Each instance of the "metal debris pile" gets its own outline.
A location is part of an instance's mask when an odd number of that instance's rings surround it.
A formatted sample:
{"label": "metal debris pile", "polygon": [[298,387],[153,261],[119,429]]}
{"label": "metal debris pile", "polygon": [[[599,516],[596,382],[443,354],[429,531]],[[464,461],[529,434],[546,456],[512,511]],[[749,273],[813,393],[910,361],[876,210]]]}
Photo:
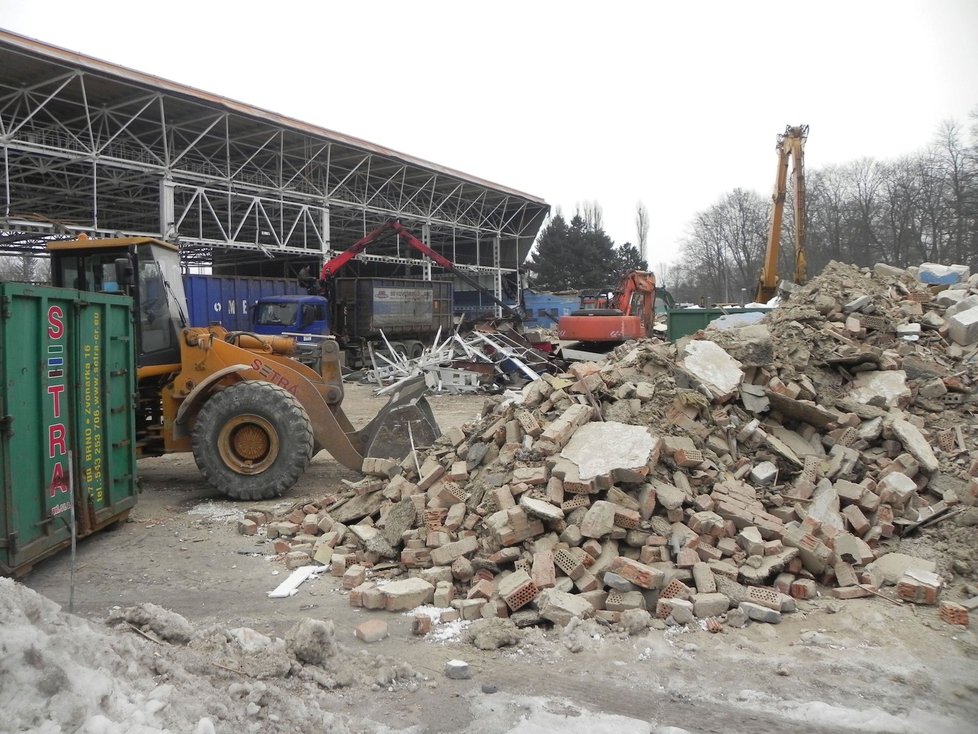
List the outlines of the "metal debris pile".
{"label": "metal debris pile", "polygon": [[462,336],[458,330],[443,338],[439,330],[431,347],[426,347],[418,358],[409,358],[392,346],[385,335],[381,334],[385,349],[371,352],[372,367],[354,376],[364,383],[379,385],[379,395],[392,391],[402,382],[423,375],[430,390],[437,393],[453,393],[498,392],[506,387],[524,384],[557,369],[548,355],[536,349],[528,339],[510,326],[479,325]]}
{"label": "metal debris pile", "polygon": [[340,497],[295,509],[279,521],[255,514],[242,532],[265,530],[291,567],[318,561],[340,576],[353,604],[372,609],[406,609],[431,602],[445,610],[439,620],[509,617],[518,626],[591,618],[630,629],[697,622],[710,632],[752,621],[773,622],[819,595],[845,599],[880,595],[895,603],[940,604],[941,619],[965,626],[978,600],[962,596],[978,576],[978,544],[967,545],[954,561],[899,553],[901,539],[938,522],[967,527],[978,523],[978,333],[971,341],[968,320],[978,304],[978,278],[958,272],[953,289],[883,265],[869,271],[834,263],[759,324],[724,330],[706,330],[675,344],[629,343],[601,363],[577,363],[564,374],[544,375],[523,387],[516,400],[489,398],[480,423],[448,430],[429,448],[396,462],[369,458],[363,467],[367,477]]}

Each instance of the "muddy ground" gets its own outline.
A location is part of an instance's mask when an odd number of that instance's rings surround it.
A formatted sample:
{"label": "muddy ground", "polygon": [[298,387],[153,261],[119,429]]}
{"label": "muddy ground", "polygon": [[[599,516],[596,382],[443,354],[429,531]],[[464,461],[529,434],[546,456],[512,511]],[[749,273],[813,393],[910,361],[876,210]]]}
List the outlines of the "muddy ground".
{"label": "muddy ground", "polygon": [[[972,630],[951,627],[937,620],[936,608],[898,604],[877,598],[841,602],[825,598],[803,603],[779,625],[756,624],[712,634],[697,628],[652,629],[633,637],[608,631],[571,640],[556,631],[529,630],[520,645],[489,652],[479,651],[456,634],[439,641],[412,637],[410,616],[352,609],[337,579],[327,575],[304,584],[293,598],[271,599],[266,596],[289,572],[268,556],[261,540],[236,534],[236,520],[249,507],[271,508],[319,498],[342,488],[341,480],[360,478],[321,453],[297,486],[281,501],[250,505],[227,502],[203,482],[190,455],[140,461],[142,492],[129,521],[78,544],[73,609],[83,617],[101,621],[115,608],[151,602],[182,614],[195,625],[245,626],[282,637],[301,617],[333,620],[340,643],[353,653],[363,650],[405,662],[429,680],[415,686],[358,686],[317,693],[318,705],[358,720],[430,732],[583,731],[647,731],[672,726],[695,732],[978,732],[978,640]],[[65,552],[38,565],[23,583],[66,608],[69,595],[69,554]],[[473,396],[434,396],[430,401],[442,427],[476,419],[483,398]],[[364,386],[349,386],[345,406],[355,425],[365,424],[384,402]],[[355,624],[376,615],[390,623],[390,637],[369,646],[352,637]],[[442,673],[446,660],[466,660],[475,672],[471,680],[448,680]],[[235,674],[214,670],[232,681]]]}

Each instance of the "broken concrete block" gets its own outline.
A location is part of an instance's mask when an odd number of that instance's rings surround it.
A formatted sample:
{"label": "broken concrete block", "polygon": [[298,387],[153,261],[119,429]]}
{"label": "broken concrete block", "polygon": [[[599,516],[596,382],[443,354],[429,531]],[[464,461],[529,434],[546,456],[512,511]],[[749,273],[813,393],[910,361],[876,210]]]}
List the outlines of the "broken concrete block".
{"label": "broken concrete block", "polygon": [[951,285],[966,282],[970,276],[970,268],[965,265],[945,265],[934,263],[923,263],[918,267],[916,276],[918,281],[930,285]]}
{"label": "broken concrete block", "polygon": [[356,637],[366,643],[371,643],[380,641],[388,636],[388,624],[382,620],[376,619],[372,619],[360,623],[355,628],[354,633]]}
{"label": "broken concrete block", "polygon": [[656,501],[667,510],[677,509],[681,507],[686,497],[685,493],[680,489],[672,485],[657,481],[653,481],[652,485],[654,489]]}
{"label": "broken concrete block", "polygon": [[978,295],[971,295],[954,304],[947,307],[944,313],[945,320],[949,319],[958,313],[969,310],[978,306]]}
{"label": "broken concrete block", "polygon": [[587,423],[578,429],[559,455],[577,465],[579,479],[585,480],[609,474],[616,470],[636,470],[645,468],[657,442],[645,427],[611,421]]}
{"label": "broken concrete block", "polygon": [[435,587],[431,584],[419,578],[411,578],[391,582],[380,587],[385,602],[384,607],[389,611],[406,611],[423,604],[430,603],[433,599]]}
{"label": "broken concrete block", "polygon": [[550,522],[563,520],[564,516],[563,510],[543,500],[533,499],[524,493],[520,498],[519,506],[528,514]]}
{"label": "broken concrete block", "polygon": [[457,541],[452,542],[435,549],[431,550],[431,559],[433,564],[440,566],[451,565],[454,560],[478,549],[478,540],[476,536],[467,536]]}
{"label": "broken concrete block", "polygon": [[906,373],[901,370],[877,370],[857,373],[849,396],[860,403],[876,405],[880,407],[903,407],[910,401],[912,394],[906,383]]}
{"label": "broken concrete block", "polygon": [[936,562],[901,553],[886,553],[865,567],[875,587],[885,584],[896,584],[910,570],[914,570],[932,573],[936,570]]}
{"label": "broken concrete block", "polygon": [[956,313],[948,319],[948,336],[956,343],[962,346],[969,346],[978,342],[978,306]]}
{"label": "broken concrete block", "polygon": [[878,485],[878,491],[881,502],[899,508],[904,508],[917,491],[916,483],[908,476],[900,472],[893,472],[882,479]]}
{"label": "broken concrete block", "polygon": [[742,381],[744,376],[741,363],[734,359],[718,345],[709,340],[692,340],[685,345],[683,351],[682,366],[708,388],[718,400],[722,401],[732,396]]}
{"label": "broken concrete block", "polygon": [[908,421],[900,419],[894,419],[889,424],[894,434],[907,450],[919,463],[928,474],[936,472],[939,468],[939,463],[929,443],[915,426]]}
{"label": "broken concrete block", "polygon": [[717,616],[723,614],[729,609],[730,601],[728,597],[721,593],[714,592],[710,593],[698,593],[693,595],[692,599],[693,607],[693,611],[696,617],[703,618]]}
{"label": "broken concrete block", "polygon": [[[669,599],[659,599],[657,603],[656,612],[656,617],[661,618],[667,618],[671,617],[674,622],[679,625],[691,624],[694,620],[694,613],[692,601],[676,598]],[[659,616],[665,611],[664,617]]]}
{"label": "broken concrete block", "polygon": [[906,277],[908,274],[906,270],[884,263],[876,263],[873,269],[875,274],[882,276],[892,277],[897,278]]}
{"label": "broken concrete block", "polygon": [[778,474],[778,469],[776,465],[769,461],[765,461],[756,465],[751,469],[750,476],[753,483],[763,486],[771,485],[775,480]]}
{"label": "broken concrete block", "polygon": [[782,616],[780,612],[755,603],[745,602],[740,603],[738,608],[751,620],[764,623],[779,624],[782,620]]}
{"label": "broken concrete block", "polygon": [[472,672],[467,662],[456,659],[446,662],[444,670],[445,676],[450,679],[457,680],[464,680],[472,678]]}
{"label": "broken concrete block", "polygon": [[949,288],[938,293],[934,300],[939,305],[947,307],[955,304],[961,301],[968,296],[968,289],[959,289]]}
{"label": "broken concrete block", "polygon": [[555,589],[544,589],[537,597],[535,603],[541,617],[561,626],[565,626],[574,618],[588,618],[594,615],[594,607],[585,599],[578,595],[562,592]]}
{"label": "broken concrete block", "polygon": [[580,525],[580,531],[583,536],[590,538],[601,538],[612,533],[615,527],[615,515],[618,510],[617,506],[607,501],[599,500],[594,503],[587,511]]}
{"label": "broken concrete block", "polygon": [[812,501],[807,506],[807,517],[811,518],[823,525],[827,525],[842,530],[846,526],[840,512],[840,499],[833,485],[827,480],[822,480],[814,491]]}

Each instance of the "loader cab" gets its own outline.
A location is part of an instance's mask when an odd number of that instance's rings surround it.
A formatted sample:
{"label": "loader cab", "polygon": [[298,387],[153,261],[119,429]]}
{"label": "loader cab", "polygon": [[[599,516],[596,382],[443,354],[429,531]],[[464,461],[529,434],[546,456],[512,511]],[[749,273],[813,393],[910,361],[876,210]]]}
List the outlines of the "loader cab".
{"label": "loader cab", "polygon": [[132,296],[138,321],[137,338],[138,366],[180,365],[180,330],[188,325],[186,314],[186,300],[181,273],[178,248],[161,240],[138,238],[88,239],[50,242],[52,281],[55,286],[93,292],[116,293]]}

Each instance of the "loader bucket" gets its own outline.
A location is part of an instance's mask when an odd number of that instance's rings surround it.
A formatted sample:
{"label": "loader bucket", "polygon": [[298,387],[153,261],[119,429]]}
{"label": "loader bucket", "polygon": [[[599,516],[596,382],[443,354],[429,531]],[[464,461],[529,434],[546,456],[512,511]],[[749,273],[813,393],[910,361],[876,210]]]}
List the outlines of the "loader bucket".
{"label": "loader bucket", "polygon": [[357,434],[361,440],[361,452],[364,457],[389,458],[399,461],[409,454],[413,443],[415,448],[428,447],[441,433],[430,407],[424,396],[427,390],[424,378],[420,376],[400,386],[387,404],[370,423]]}

